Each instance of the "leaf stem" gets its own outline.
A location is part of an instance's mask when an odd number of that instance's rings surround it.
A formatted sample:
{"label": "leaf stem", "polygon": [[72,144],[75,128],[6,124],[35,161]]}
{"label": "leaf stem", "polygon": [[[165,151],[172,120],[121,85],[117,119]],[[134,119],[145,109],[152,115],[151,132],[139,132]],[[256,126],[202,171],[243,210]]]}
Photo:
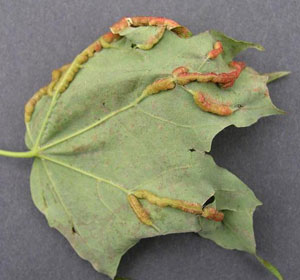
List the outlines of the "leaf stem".
{"label": "leaf stem", "polygon": [[37,156],[38,156],[38,154],[37,150],[35,150],[24,152],[16,152],[12,151],[0,150],[0,156],[3,156],[17,158],[31,158]]}
{"label": "leaf stem", "polygon": [[274,266],[269,262],[260,257],[261,256],[255,255],[256,259],[268,270],[279,280],[283,280],[283,277],[282,276],[276,267]]}

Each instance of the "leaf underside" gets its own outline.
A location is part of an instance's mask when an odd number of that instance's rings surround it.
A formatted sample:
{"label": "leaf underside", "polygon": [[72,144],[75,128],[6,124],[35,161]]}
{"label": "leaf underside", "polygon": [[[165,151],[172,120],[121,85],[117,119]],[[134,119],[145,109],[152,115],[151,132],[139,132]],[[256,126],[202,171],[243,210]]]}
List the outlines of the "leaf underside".
{"label": "leaf underside", "polygon": [[[215,164],[211,156],[206,154],[210,150],[213,137],[227,126],[245,127],[255,123],[260,117],[283,113],[272,104],[267,87],[268,76],[261,75],[248,66],[243,70],[233,87],[224,89],[213,83],[191,83],[185,86],[189,90],[205,92],[221,103],[228,104],[236,110],[232,115],[222,117],[201,110],[186,89],[178,85],[173,89],[149,96],[131,107],[146,87],[158,79],[170,76],[173,70],[180,66],[188,67],[191,72],[230,72],[228,64],[239,52],[251,47],[262,49],[259,45],[232,39],[217,31],[204,32],[187,39],[181,38],[167,29],[159,42],[149,50],[143,50],[134,46],[144,43],[148,35],[157,33],[156,27],[138,27],[123,33],[122,39],[112,44],[111,48],[104,49],[84,64],[66,91],[60,95],[47,121],[40,143],[41,156],[34,160],[31,177],[31,190],[34,203],[46,217],[50,225],[62,233],[81,257],[89,261],[97,271],[114,277],[123,254],[143,238],[173,233],[198,232],[200,236],[211,239],[224,248],[243,250],[255,255],[255,241],[252,223],[252,213],[260,203],[250,189],[234,175]],[[212,205],[225,214],[223,222],[210,221],[204,218],[168,207],[162,208],[141,200],[159,231],[140,222],[128,204],[126,191],[145,189],[161,196],[204,204],[212,195],[216,198]],[[51,104],[51,97],[44,97],[38,103],[28,126],[32,136],[26,135],[27,147],[32,148]],[[224,53],[213,60],[206,60],[206,56],[217,39],[223,43]]]}

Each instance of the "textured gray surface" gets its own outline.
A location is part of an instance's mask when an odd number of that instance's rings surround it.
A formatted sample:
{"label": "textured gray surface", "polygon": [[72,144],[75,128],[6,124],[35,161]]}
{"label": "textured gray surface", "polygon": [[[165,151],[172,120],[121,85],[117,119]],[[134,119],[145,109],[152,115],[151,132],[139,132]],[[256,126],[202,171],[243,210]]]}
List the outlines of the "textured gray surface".
{"label": "textured gray surface", "polygon": [[[292,75],[270,85],[271,96],[275,104],[289,113],[285,116],[265,118],[249,128],[238,129],[230,126],[214,139],[212,153],[218,164],[229,169],[245,182],[265,204],[255,212],[254,221],[258,251],[260,255],[277,265],[286,279],[299,279],[300,271],[299,261],[300,257],[300,183],[299,169],[300,153],[300,113],[298,108],[300,104],[299,83],[300,47],[300,4],[299,0],[208,1],[204,0],[182,1],[174,0],[140,1],[53,0],[49,1],[31,0],[21,1],[1,0],[0,5],[0,149],[25,150],[24,140],[23,105],[35,91],[49,81],[51,70],[71,61],[74,56],[106,30],[113,23],[123,16],[144,15],[165,16],[178,21],[196,33],[212,28],[217,29],[237,38],[261,43],[267,50],[263,53],[251,50],[238,56],[260,72],[283,70],[292,70]],[[57,231],[49,228],[45,219],[34,206],[30,197],[29,178],[32,160],[0,158],[0,279],[9,280],[25,279],[30,280],[41,279],[46,280],[109,279],[92,269],[89,263],[80,259],[67,242]],[[143,240],[123,257],[118,274],[137,280],[225,279],[274,279],[254,259],[245,253],[225,250],[193,234],[181,234]]]}

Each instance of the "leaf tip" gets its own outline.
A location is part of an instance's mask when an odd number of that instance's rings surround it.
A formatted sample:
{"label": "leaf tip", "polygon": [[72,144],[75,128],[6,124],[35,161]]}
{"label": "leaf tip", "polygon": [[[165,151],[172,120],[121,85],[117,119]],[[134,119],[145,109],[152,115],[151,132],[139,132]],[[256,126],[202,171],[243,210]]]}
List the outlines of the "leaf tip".
{"label": "leaf tip", "polygon": [[275,113],[275,115],[286,115],[287,113],[287,112],[283,110],[278,108],[274,105]]}
{"label": "leaf tip", "polygon": [[285,115],[288,113],[285,111],[280,109],[276,109],[278,110],[278,114],[281,115]]}
{"label": "leaf tip", "polygon": [[278,79],[286,76],[292,73],[289,71],[279,71],[277,72],[268,73],[262,74],[267,77],[268,77],[267,83],[273,82],[274,81]]}
{"label": "leaf tip", "polygon": [[253,44],[253,47],[260,51],[265,51],[265,49],[262,45],[258,44]]}

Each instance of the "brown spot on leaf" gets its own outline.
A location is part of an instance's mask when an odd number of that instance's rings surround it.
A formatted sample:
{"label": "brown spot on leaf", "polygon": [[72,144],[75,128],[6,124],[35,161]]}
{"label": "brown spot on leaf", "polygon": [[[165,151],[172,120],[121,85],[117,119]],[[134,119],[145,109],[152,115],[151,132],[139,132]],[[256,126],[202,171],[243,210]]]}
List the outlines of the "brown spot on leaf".
{"label": "brown spot on leaf", "polygon": [[215,99],[212,98],[199,91],[195,93],[194,98],[195,103],[204,111],[208,112],[222,116],[227,116],[232,114],[233,112],[229,105],[220,103],[220,102]]}

